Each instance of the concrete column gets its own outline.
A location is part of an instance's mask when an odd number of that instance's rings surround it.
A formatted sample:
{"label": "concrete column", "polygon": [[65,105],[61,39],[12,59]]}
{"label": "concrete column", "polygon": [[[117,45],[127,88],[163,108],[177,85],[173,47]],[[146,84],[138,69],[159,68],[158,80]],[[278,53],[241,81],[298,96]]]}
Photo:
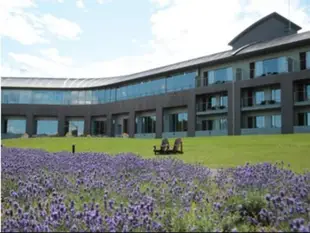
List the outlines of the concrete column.
{"label": "concrete column", "polygon": [[106,121],[107,131],[107,135],[108,137],[112,137],[112,114],[110,113],[108,114],[107,115]]}
{"label": "concrete column", "polygon": [[157,106],[156,111],[156,138],[162,138],[163,124],[163,108],[159,106]]}
{"label": "concrete column", "polygon": [[59,115],[58,118],[58,135],[62,137],[65,136],[65,116],[63,115]]}
{"label": "concrete column", "polygon": [[90,115],[86,115],[84,118],[84,135],[86,136],[91,134],[91,117]]}
{"label": "concrete column", "polygon": [[34,117],[32,113],[30,113],[26,115],[26,132],[29,136],[30,137],[34,135],[36,131],[36,124],[34,120]]}
{"label": "concrete column", "polygon": [[7,119],[3,119],[5,118],[2,116],[1,123],[1,133],[7,133]]}
{"label": "concrete column", "polygon": [[228,90],[228,110],[227,119],[228,131],[228,135],[240,135],[241,131],[241,116],[242,118],[241,111],[241,89],[239,85],[238,87],[238,82],[237,82],[233,84],[232,84],[230,88]]}
{"label": "concrete column", "polygon": [[187,136],[190,137],[195,137],[196,125],[196,97],[194,92],[192,92],[189,98],[187,107],[188,113],[188,129]]}
{"label": "concrete column", "polygon": [[282,121],[281,119],[282,125],[282,131],[281,129],[282,134],[289,134],[294,132],[294,106],[293,85],[293,81],[289,79],[282,79],[281,82],[281,109]]}
{"label": "concrete column", "polygon": [[131,110],[129,113],[128,125],[129,137],[132,138],[134,137],[135,131],[135,111]]}

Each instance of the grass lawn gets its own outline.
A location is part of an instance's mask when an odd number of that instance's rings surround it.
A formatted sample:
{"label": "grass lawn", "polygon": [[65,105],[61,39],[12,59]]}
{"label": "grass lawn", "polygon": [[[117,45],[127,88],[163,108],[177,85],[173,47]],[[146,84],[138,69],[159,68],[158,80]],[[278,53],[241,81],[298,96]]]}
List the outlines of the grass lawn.
{"label": "grass lawn", "polygon": [[[206,137],[188,138],[183,138],[185,154],[177,156],[186,162],[193,163],[199,162],[209,167],[214,168],[242,165],[248,162],[252,163],[263,162],[278,162],[283,161],[287,164],[291,164],[292,169],[297,172],[302,172],[306,170],[310,170],[310,134],[292,134],[290,135],[275,135],[241,136]],[[2,140],[2,144],[8,147],[35,148],[41,148],[53,152],[66,150],[71,152],[71,145],[76,143],[76,152],[85,152],[89,151],[96,152],[106,152],[112,154],[124,152],[133,152],[147,158],[155,157],[152,151],[154,145],[160,146],[161,139],[140,139],[106,138],[33,138],[27,139],[21,138],[19,139],[10,139]],[[175,141],[170,138],[170,145]]]}

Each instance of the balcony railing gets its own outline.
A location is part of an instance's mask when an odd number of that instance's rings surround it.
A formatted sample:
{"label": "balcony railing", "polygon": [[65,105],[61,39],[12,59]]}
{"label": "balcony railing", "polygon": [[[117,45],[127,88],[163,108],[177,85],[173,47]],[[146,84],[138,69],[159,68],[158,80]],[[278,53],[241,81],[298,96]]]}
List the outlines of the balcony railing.
{"label": "balcony railing", "polygon": [[305,91],[295,91],[294,94],[294,102],[305,102],[310,101],[310,93]]}
{"label": "balcony railing", "polygon": [[196,106],[196,111],[199,112],[213,111],[218,110],[223,110],[227,109],[227,105],[221,105],[211,106],[207,103],[197,103]]}
{"label": "balcony railing", "polygon": [[196,87],[206,86],[215,85],[228,83],[233,81],[231,80],[218,80],[212,83],[208,83],[208,79],[203,77],[199,77],[201,78],[197,78],[196,81]]}
{"label": "balcony railing", "polygon": [[257,107],[262,106],[260,107],[267,106],[279,105],[282,102],[279,99],[275,100],[274,99],[264,100],[258,100],[254,97],[246,97],[241,99],[241,107]]}
{"label": "balcony railing", "polygon": [[267,67],[262,66],[261,72],[257,73],[257,68],[251,69],[245,69],[237,68],[235,72],[234,71],[234,76],[236,81],[243,80],[251,79],[269,76],[276,75],[283,73],[295,72],[300,70],[300,64],[306,61],[300,60],[296,60],[288,57],[288,61],[273,69],[271,69]]}

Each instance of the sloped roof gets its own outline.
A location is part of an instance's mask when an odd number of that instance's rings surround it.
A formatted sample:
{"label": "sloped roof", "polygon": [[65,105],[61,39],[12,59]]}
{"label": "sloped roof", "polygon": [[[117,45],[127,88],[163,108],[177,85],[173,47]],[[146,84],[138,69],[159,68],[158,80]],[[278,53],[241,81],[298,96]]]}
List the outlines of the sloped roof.
{"label": "sloped roof", "polygon": [[228,45],[232,45],[239,39],[243,36],[268,20],[272,18],[275,18],[283,23],[288,25],[290,23],[292,28],[296,30],[297,31],[301,29],[303,29],[302,28],[293,22],[284,17],[276,12],[274,12],[262,18],[251,25],[244,30],[236,36],[230,41]]}

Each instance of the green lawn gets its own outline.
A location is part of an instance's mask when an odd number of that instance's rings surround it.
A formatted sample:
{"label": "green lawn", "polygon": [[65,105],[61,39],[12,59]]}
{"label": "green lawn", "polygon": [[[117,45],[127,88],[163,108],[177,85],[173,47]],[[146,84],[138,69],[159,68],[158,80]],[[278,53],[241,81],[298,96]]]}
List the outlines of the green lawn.
{"label": "green lawn", "polygon": [[[262,162],[274,162],[283,160],[286,164],[290,163],[293,170],[297,172],[302,172],[310,168],[310,134],[293,134],[291,135],[275,135],[243,136],[184,138],[184,148],[185,154],[177,156],[187,162],[192,163],[199,162],[212,168],[235,166],[244,164],[247,162],[253,163]],[[134,139],[112,138],[42,138],[22,139],[16,139],[2,140],[2,144],[8,147],[20,147],[41,148],[50,151],[56,151],[71,150],[71,145],[76,143],[76,152],[83,152],[90,151],[97,152],[106,152],[112,154],[123,152],[131,152],[139,154],[147,158],[155,157],[152,151],[153,145],[160,145],[161,139]],[[174,139],[169,139],[171,145]]]}

